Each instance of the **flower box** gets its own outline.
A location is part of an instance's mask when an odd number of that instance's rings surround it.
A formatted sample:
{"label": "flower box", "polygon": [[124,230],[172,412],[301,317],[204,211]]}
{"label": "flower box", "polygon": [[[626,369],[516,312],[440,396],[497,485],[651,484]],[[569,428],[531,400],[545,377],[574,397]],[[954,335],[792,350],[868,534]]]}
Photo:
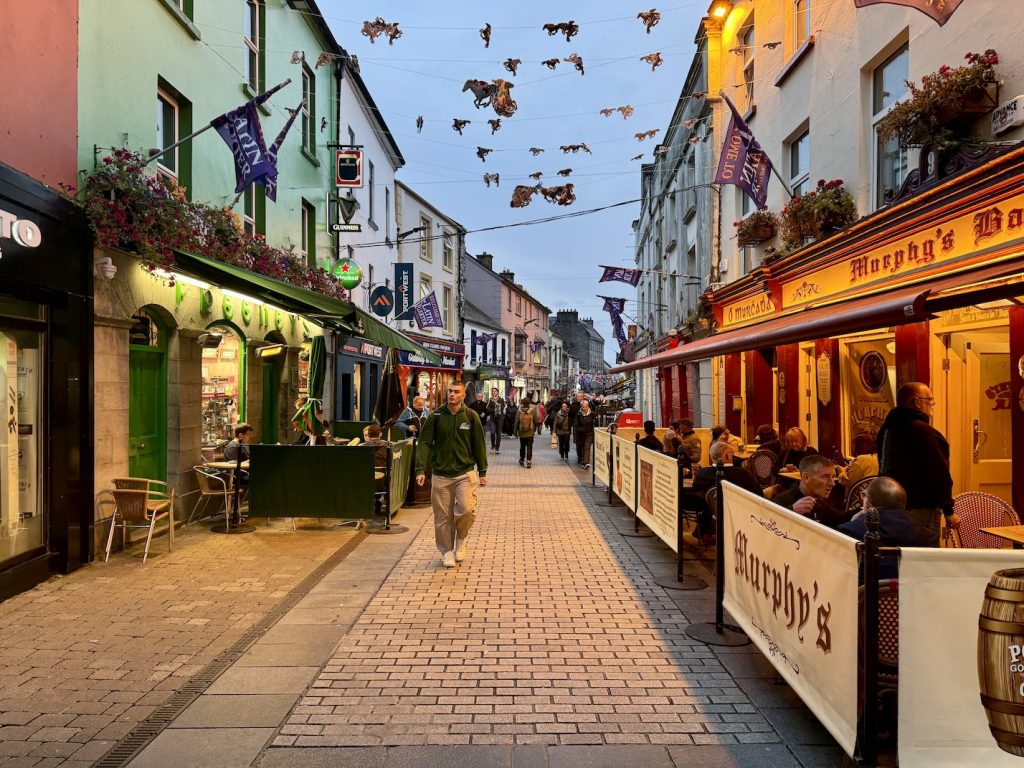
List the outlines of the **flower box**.
{"label": "flower box", "polygon": [[742,246],[753,246],[769,240],[775,236],[776,232],[776,227],[771,224],[762,223],[750,228],[738,235],[738,244]]}

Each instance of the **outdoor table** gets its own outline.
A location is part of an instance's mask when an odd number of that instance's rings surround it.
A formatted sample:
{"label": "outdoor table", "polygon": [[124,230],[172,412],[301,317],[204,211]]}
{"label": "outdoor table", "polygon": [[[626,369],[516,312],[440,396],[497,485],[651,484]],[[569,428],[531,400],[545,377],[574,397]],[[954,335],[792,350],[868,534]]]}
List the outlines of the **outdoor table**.
{"label": "outdoor table", "polygon": [[734,459],[746,460],[750,458],[754,453],[746,451],[742,451],[736,450],[733,454]]}
{"label": "outdoor table", "polygon": [[[250,461],[246,460],[239,462],[238,461],[221,461],[207,462],[207,468],[234,472],[234,489],[232,509],[223,527],[219,524],[212,527],[211,531],[219,533],[246,533],[254,531],[253,527],[241,524],[239,499],[241,480],[240,472],[249,469]],[[238,521],[232,526],[232,519]]]}
{"label": "outdoor table", "polygon": [[[236,467],[236,462],[232,461],[213,461],[211,462],[207,462],[207,466],[212,469],[223,470],[234,470]],[[249,470],[249,461],[247,460],[241,462],[241,469],[245,470]]]}
{"label": "outdoor table", "polygon": [[799,471],[779,471],[778,476],[794,481],[798,481],[801,479],[801,475]]}
{"label": "outdoor table", "polygon": [[984,528],[980,529],[981,531],[1013,543],[1013,549],[1019,549],[1024,548],[1024,525],[1018,525],[1014,526],[1007,526]]}

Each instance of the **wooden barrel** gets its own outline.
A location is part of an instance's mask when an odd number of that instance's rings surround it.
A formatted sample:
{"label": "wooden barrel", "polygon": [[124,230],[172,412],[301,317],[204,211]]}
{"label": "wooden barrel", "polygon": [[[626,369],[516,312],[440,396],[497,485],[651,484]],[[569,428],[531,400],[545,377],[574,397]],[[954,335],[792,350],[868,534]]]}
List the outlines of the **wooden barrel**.
{"label": "wooden barrel", "polygon": [[978,670],[981,698],[993,736],[1001,750],[1024,758],[1024,569],[1009,569],[995,572],[986,588],[979,621],[978,648]]}

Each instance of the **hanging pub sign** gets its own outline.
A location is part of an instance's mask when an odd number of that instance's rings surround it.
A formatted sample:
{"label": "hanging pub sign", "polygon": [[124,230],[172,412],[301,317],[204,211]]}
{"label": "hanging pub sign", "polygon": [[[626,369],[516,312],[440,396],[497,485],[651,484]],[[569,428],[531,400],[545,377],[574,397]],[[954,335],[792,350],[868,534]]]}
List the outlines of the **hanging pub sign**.
{"label": "hanging pub sign", "polygon": [[[359,206],[357,201],[350,189],[347,195],[334,198],[328,211],[332,211],[330,229],[332,233],[347,232],[362,232],[361,223],[352,223],[352,219]],[[339,215],[343,222],[336,221]]]}
{"label": "hanging pub sign", "polygon": [[370,308],[373,313],[381,317],[386,317],[394,307],[394,293],[386,286],[377,286],[370,292]]}
{"label": "hanging pub sign", "polygon": [[413,306],[413,291],[414,265],[410,263],[395,263],[395,320],[411,319],[405,315]]}
{"label": "hanging pub sign", "polygon": [[363,184],[362,173],[362,150],[356,149],[336,149],[336,187],[353,189],[362,188]]}
{"label": "hanging pub sign", "polygon": [[362,270],[360,265],[354,259],[344,258],[339,261],[334,268],[333,273],[335,277],[339,279],[343,287],[349,290],[353,289],[359,285],[362,279]]}

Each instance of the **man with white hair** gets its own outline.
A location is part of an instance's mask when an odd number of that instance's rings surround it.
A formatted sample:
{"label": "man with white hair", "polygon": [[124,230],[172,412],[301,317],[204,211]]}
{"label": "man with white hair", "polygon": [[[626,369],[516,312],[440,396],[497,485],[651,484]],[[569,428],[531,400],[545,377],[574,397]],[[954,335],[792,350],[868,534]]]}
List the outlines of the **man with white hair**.
{"label": "man with white hair", "polygon": [[732,483],[758,496],[762,496],[762,489],[748,470],[734,465],[733,460],[734,448],[730,443],[716,442],[711,445],[709,450],[711,466],[701,468],[694,479],[692,488],[685,491],[684,508],[698,511],[700,515],[698,521],[698,533],[703,543],[714,543],[713,516],[717,510],[708,509],[705,500],[707,491],[717,484],[717,463],[720,459],[724,462],[723,481]]}

